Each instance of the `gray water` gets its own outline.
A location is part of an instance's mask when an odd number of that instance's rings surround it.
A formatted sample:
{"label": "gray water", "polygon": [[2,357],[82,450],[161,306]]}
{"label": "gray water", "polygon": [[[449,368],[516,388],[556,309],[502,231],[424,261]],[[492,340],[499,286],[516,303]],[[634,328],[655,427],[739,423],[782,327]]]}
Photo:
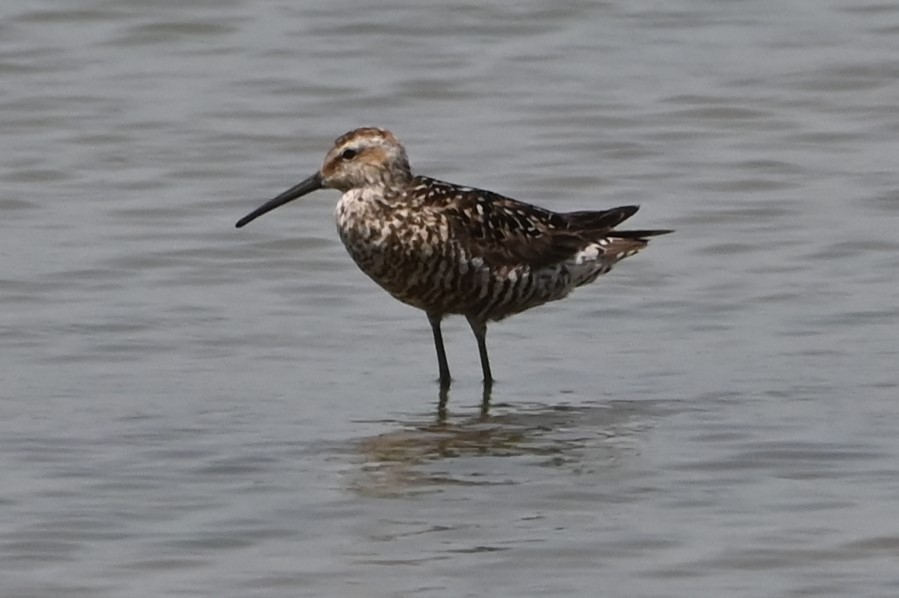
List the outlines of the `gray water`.
{"label": "gray water", "polygon": [[[899,306],[899,4],[871,0],[449,3],[332,1],[316,3],[184,0],[4,1],[0,9],[0,593],[5,598],[189,596],[899,596]],[[563,210],[641,203],[634,227],[678,229],[572,297],[491,327],[488,339],[497,383],[484,415],[476,348],[464,319],[444,326],[454,383],[445,417],[439,415],[435,357],[425,316],[391,299],[356,269],[335,237],[332,213],[337,193],[321,191],[235,231],[236,218],[315,171],[333,138],[359,125],[386,125],[405,142],[417,171]]]}

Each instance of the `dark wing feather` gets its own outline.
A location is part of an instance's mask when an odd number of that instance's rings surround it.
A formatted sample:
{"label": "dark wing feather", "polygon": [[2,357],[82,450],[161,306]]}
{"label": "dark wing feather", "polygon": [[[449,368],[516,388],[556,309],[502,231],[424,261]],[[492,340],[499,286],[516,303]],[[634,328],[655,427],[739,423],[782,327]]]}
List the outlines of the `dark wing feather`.
{"label": "dark wing feather", "polygon": [[652,230],[632,230],[616,231],[618,230],[609,231],[608,234],[610,237],[626,239],[639,239],[644,240],[646,237],[657,236],[671,233],[675,231],[668,229],[654,229]]}
{"label": "dark wing feather", "polygon": [[539,267],[562,261],[576,253],[583,243],[582,239],[569,230],[564,219],[558,214],[484,190],[474,189],[456,195],[444,206],[455,235],[476,256],[497,267],[505,267],[526,264]]}
{"label": "dark wing feather", "polygon": [[475,255],[497,267],[506,267],[526,264],[536,267],[548,266],[568,259],[589,244],[604,236],[614,227],[635,213],[637,206],[629,206],[594,212],[557,213],[485,190],[465,188],[423,177],[417,177],[421,185],[427,189],[427,204],[440,207],[449,220],[455,236]]}
{"label": "dark wing feather", "polygon": [[665,230],[641,230],[621,231],[613,229],[639,211],[639,206],[630,205],[614,208],[609,210],[593,212],[589,211],[575,212],[564,214],[571,228],[578,230],[584,240],[593,241],[604,239],[602,261],[611,265],[623,258],[636,253],[648,244],[646,237],[672,232]]}
{"label": "dark wing feather", "polygon": [[646,246],[644,237],[671,232],[662,230],[618,231],[612,230],[637,212],[639,206],[624,206],[602,211],[583,211],[557,213],[485,190],[467,188],[420,176],[416,181],[427,190],[426,204],[440,208],[448,218],[454,234],[472,253],[498,268],[526,264],[536,267],[552,265],[570,258],[591,243],[607,237],[613,238],[606,250],[610,253],[628,252]]}
{"label": "dark wing feather", "polygon": [[569,227],[583,234],[588,235],[594,234],[601,237],[632,216],[638,211],[639,206],[623,206],[601,211],[584,211],[570,212],[562,214]]}

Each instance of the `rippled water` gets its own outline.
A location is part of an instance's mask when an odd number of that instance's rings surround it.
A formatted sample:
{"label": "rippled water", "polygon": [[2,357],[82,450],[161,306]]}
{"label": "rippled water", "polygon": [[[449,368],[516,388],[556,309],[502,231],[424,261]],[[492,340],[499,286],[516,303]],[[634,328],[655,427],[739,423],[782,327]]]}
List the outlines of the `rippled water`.
{"label": "rippled water", "polygon": [[[153,596],[894,596],[899,594],[899,458],[897,384],[899,177],[899,7],[883,2],[740,2],[443,4],[332,2],[51,2],[6,3],[0,19],[0,263],[0,592],[4,597]],[[333,137],[364,124],[388,126],[405,142],[418,171],[564,210],[641,203],[634,226],[678,230],[573,297],[493,326],[488,339],[497,383],[488,412],[482,413],[477,351],[464,320],[444,326],[455,383],[441,419],[431,335],[423,314],[396,303],[356,270],[336,238],[331,217],[336,193],[320,192],[236,231],[236,218],[314,171]]]}

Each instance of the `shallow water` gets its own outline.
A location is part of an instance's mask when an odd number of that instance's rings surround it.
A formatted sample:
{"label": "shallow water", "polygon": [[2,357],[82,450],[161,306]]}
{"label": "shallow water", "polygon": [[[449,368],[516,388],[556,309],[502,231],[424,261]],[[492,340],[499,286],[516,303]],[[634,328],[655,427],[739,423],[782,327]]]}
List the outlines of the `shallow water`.
{"label": "shallow water", "polygon": [[[66,6],[51,2],[9,3],[0,20],[0,180],[0,472],[0,593],[6,597],[186,596],[895,596],[899,591],[899,458],[897,384],[899,178],[896,174],[899,7],[870,2],[702,2],[455,5],[253,2],[95,2]],[[405,142],[417,171],[563,210],[641,203],[634,227],[678,229],[571,298],[494,325],[488,337],[496,382],[489,411],[482,413],[477,350],[463,319],[444,326],[455,383],[441,418],[430,330],[423,314],[395,302],[357,271],[335,237],[332,214],[336,193],[320,192],[236,231],[235,219],[314,171],[334,136],[367,123],[390,127]]]}

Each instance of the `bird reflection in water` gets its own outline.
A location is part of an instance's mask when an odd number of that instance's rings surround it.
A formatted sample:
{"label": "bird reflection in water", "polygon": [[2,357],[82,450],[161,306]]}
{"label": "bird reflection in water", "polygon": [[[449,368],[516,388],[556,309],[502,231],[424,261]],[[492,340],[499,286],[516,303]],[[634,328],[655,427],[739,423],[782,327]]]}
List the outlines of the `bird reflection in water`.
{"label": "bird reflection in water", "polygon": [[[437,423],[445,423],[448,415],[447,407],[449,396],[449,387],[441,386],[438,394]],[[492,393],[492,381],[483,383],[480,410],[480,415],[482,419],[486,419],[489,414],[490,404]]]}
{"label": "bird reflection in water", "polygon": [[[641,439],[661,410],[657,403],[649,401],[584,402],[578,405],[521,404],[520,399],[496,404],[488,411],[489,393],[484,392],[479,413],[468,415],[448,415],[444,405],[436,419],[399,421],[400,429],[361,439],[355,448],[365,461],[353,486],[361,494],[381,496],[402,496],[434,491],[446,486],[514,484],[514,468],[523,466],[562,467],[578,473],[617,470],[637,455]],[[485,457],[512,458],[507,467]],[[446,398],[441,390],[441,402]]]}

